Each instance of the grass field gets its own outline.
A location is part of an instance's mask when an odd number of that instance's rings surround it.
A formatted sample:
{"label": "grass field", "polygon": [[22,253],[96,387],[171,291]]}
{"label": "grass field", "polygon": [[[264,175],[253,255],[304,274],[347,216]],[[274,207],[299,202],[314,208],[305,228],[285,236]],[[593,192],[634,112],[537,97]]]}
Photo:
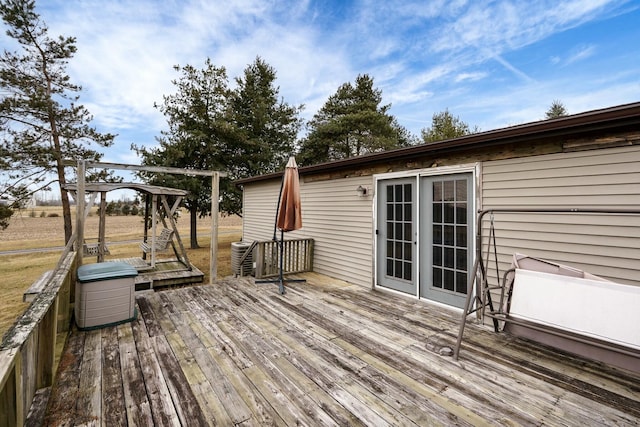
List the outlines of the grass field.
{"label": "grass field", "polygon": [[[46,271],[54,268],[62,251],[42,251],[24,254],[0,254],[0,332],[1,337],[29,305],[22,301],[24,291]],[[10,225],[6,230],[0,231],[0,252],[5,251],[57,247],[63,246],[64,242],[63,220],[60,207],[37,207],[33,212],[23,212],[12,217]],[[108,243],[131,241],[136,243],[122,243],[109,245],[111,254],[107,258],[119,258],[140,256],[139,242],[144,234],[142,217],[132,216],[118,216],[106,218],[106,239]],[[182,217],[178,222],[179,231],[191,262],[205,274],[205,284],[209,281],[210,228],[211,218],[205,218],[198,221],[198,239],[199,249],[190,249],[188,217]],[[218,277],[231,275],[230,256],[230,244],[241,239],[241,219],[234,217],[220,218],[219,227],[220,233],[218,241]],[[88,217],[85,227],[85,235],[87,239],[97,238],[99,218],[95,214]],[[57,218],[48,214],[60,214]]]}

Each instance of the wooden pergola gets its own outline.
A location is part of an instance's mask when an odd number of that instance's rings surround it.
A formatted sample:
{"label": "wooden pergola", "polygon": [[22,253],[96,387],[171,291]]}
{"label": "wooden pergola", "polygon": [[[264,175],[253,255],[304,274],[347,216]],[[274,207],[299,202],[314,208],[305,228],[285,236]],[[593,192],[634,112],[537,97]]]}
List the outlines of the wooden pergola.
{"label": "wooden pergola", "polygon": [[[68,185],[65,189],[76,192],[76,207],[77,211],[76,220],[78,261],[81,266],[83,250],[81,246],[84,241],[84,222],[88,211],[85,197],[87,193],[93,194],[92,202],[99,193],[101,200],[98,253],[98,258],[100,262],[100,252],[104,256],[106,197],[106,192],[121,189],[131,189],[148,194],[152,197],[152,208],[151,264],[155,263],[155,246],[157,235],[156,230],[158,206],[162,206],[180,247],[180,253],[187,265],[190,265],[187,255],[179,235],[173,214],[178,207],[183,197],[187,195],[188,191],[172,188],[133,183],[86,183],[86,169],[93,168],[138,171],[199,176],[211,176],[212,182],[211,205],[212,223],[211,227],[210,266],[209,277],[212,284],[217,276],[217,251],[218,229],[219,191],[219,178],[226,176],[226,172],[196,170],[166,167],[143,166],[117,163],[91,162],[80,160],[77,164],[77,173],[78,181],[76,185]],[[169,202],[170,195],[176,197],[174,202],[170,207]]]}
{"label": "wooden pergola", "polygon": [[[104,262],[104,255],[108,253],[106,245],[106,194],[111,191],[122,190],[134,190],[145,195],[151,203],[150,210],[145,205],[145,216],[144,239],[148,242],[148,224],[150,224],[151,233],[149,245],[150,251],[150,267],[155,267],[158,237],[157,226],[161,221],[165,229],[169,227],[179,247],[179,251],[174,247],[174,251],[179,260],[190,270],[190,263],[179,233],[174,215],[184,197],[189,193],[187,191],[166,187],[135,183],[85,183],[85,192],[89,194],[89,203],[85,205],[84,220],[88,217],[90,210],[96,202],[97,196],[100,195],[99,226],[97,243],[84,243],[85,249],[82,255],[97,255],[97,262]],[[73,194],[77,201],[77,184],[67,184],[64,188]],[[162,215],[159,211],[163,211],[167,215]],[[174,202],[169,206],[170,199]]]}

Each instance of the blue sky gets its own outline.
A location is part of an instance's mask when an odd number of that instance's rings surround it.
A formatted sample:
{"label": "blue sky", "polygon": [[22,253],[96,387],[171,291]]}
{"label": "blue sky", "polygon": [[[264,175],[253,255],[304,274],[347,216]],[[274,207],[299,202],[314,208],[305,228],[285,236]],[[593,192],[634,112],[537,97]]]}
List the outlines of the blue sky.
{"label": "blue sky", "polygon": [[172,67],[177,64],[202,67],[207,56],[217,65],[226,67],[230,78],[238,76],[258,55],[275,68],[281,97],[291,105],[306,104],[303,117],[309,120],[342,83],[353,82],[358,74],[370,74],[400,124],[416,134],[431,124],[432,114],[448,109],[470,125],[486,130],[539,120],[554,100],[560,100],[571,114],[640,100],[640,1],[606,0],[467,1],[461,0],[408,1],[376,0],[349,1],[181,0],[37,0],[37,10],[50,28],[50,35],[76,36],[78,51],[67,68],[74,82],[83,86],[80,100],[91,112],[99,130],[118,134],[114,147],[105,153],[104,161],[139,163],[129,148],[131,143],[152,146],[166,119],[152,106],[176,90],[170,82],[178,76]]}

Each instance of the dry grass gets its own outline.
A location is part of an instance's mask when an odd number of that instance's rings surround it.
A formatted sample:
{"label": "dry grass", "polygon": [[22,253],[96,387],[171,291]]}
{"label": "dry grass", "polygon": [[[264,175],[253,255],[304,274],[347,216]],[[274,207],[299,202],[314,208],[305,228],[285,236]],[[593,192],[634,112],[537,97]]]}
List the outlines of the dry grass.
{"label": "dry grass", "polygon": [[[0,337],[29,305],[22,302],[24,291],[39,277],[45,272],[55,267],[61,252],[55,251],[12,255],[0,254],[0,275],[3,279],[0,283]],[[62,208],[38,207],[33,214],[25,212],[12,218],[10,225],[6,230],[0,231],[0,251],[4,251],[56,247],[64,246],[64,234],[62,217],[46,217],[51,212],[59,213]],[[106,224],[107,242],[135,241],[135,243],[122,243],[110,246],[111,258],[119,258],[140,256],[139,243],[143,234],[142,218],[134,216],[107,217]],[[230,263],[230,243],[241,239],[241,219],[236,217],[221,218],[219,225],[220,234],[218,241],[218,277],[232,275]],[[210,226],[211,218],[205,218],[198,221],[198,239],[199,249],[187,249],[190,261],[205,274],[205,284],[209,281]],[[97,215],[88,216],[85,228],[85,237],[89,239],[97,237],[99,219]],[[186,249],[190,247],[188,217],[182,217],[177,224]],[[45,216],[40,216],[44,210]]]}

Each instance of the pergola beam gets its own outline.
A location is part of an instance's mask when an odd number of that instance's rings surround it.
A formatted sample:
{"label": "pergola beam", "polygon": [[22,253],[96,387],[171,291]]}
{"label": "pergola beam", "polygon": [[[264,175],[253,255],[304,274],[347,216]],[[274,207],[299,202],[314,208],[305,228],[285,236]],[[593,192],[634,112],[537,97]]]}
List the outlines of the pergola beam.
{"label": "pergola beam", "polygon": [[[158,173],[166,173],[199,176],[213,176],[217,173],[219,177],[226,177],[228,173],[219,171],[209,171],[189,169],[157,166],[132,165],[128,164],[104,162],[86,162],[85,164],[86,168],[97,168],[112,169],[151,172]],[[72,166],[76,166],[75,162],[67,165]]]}

